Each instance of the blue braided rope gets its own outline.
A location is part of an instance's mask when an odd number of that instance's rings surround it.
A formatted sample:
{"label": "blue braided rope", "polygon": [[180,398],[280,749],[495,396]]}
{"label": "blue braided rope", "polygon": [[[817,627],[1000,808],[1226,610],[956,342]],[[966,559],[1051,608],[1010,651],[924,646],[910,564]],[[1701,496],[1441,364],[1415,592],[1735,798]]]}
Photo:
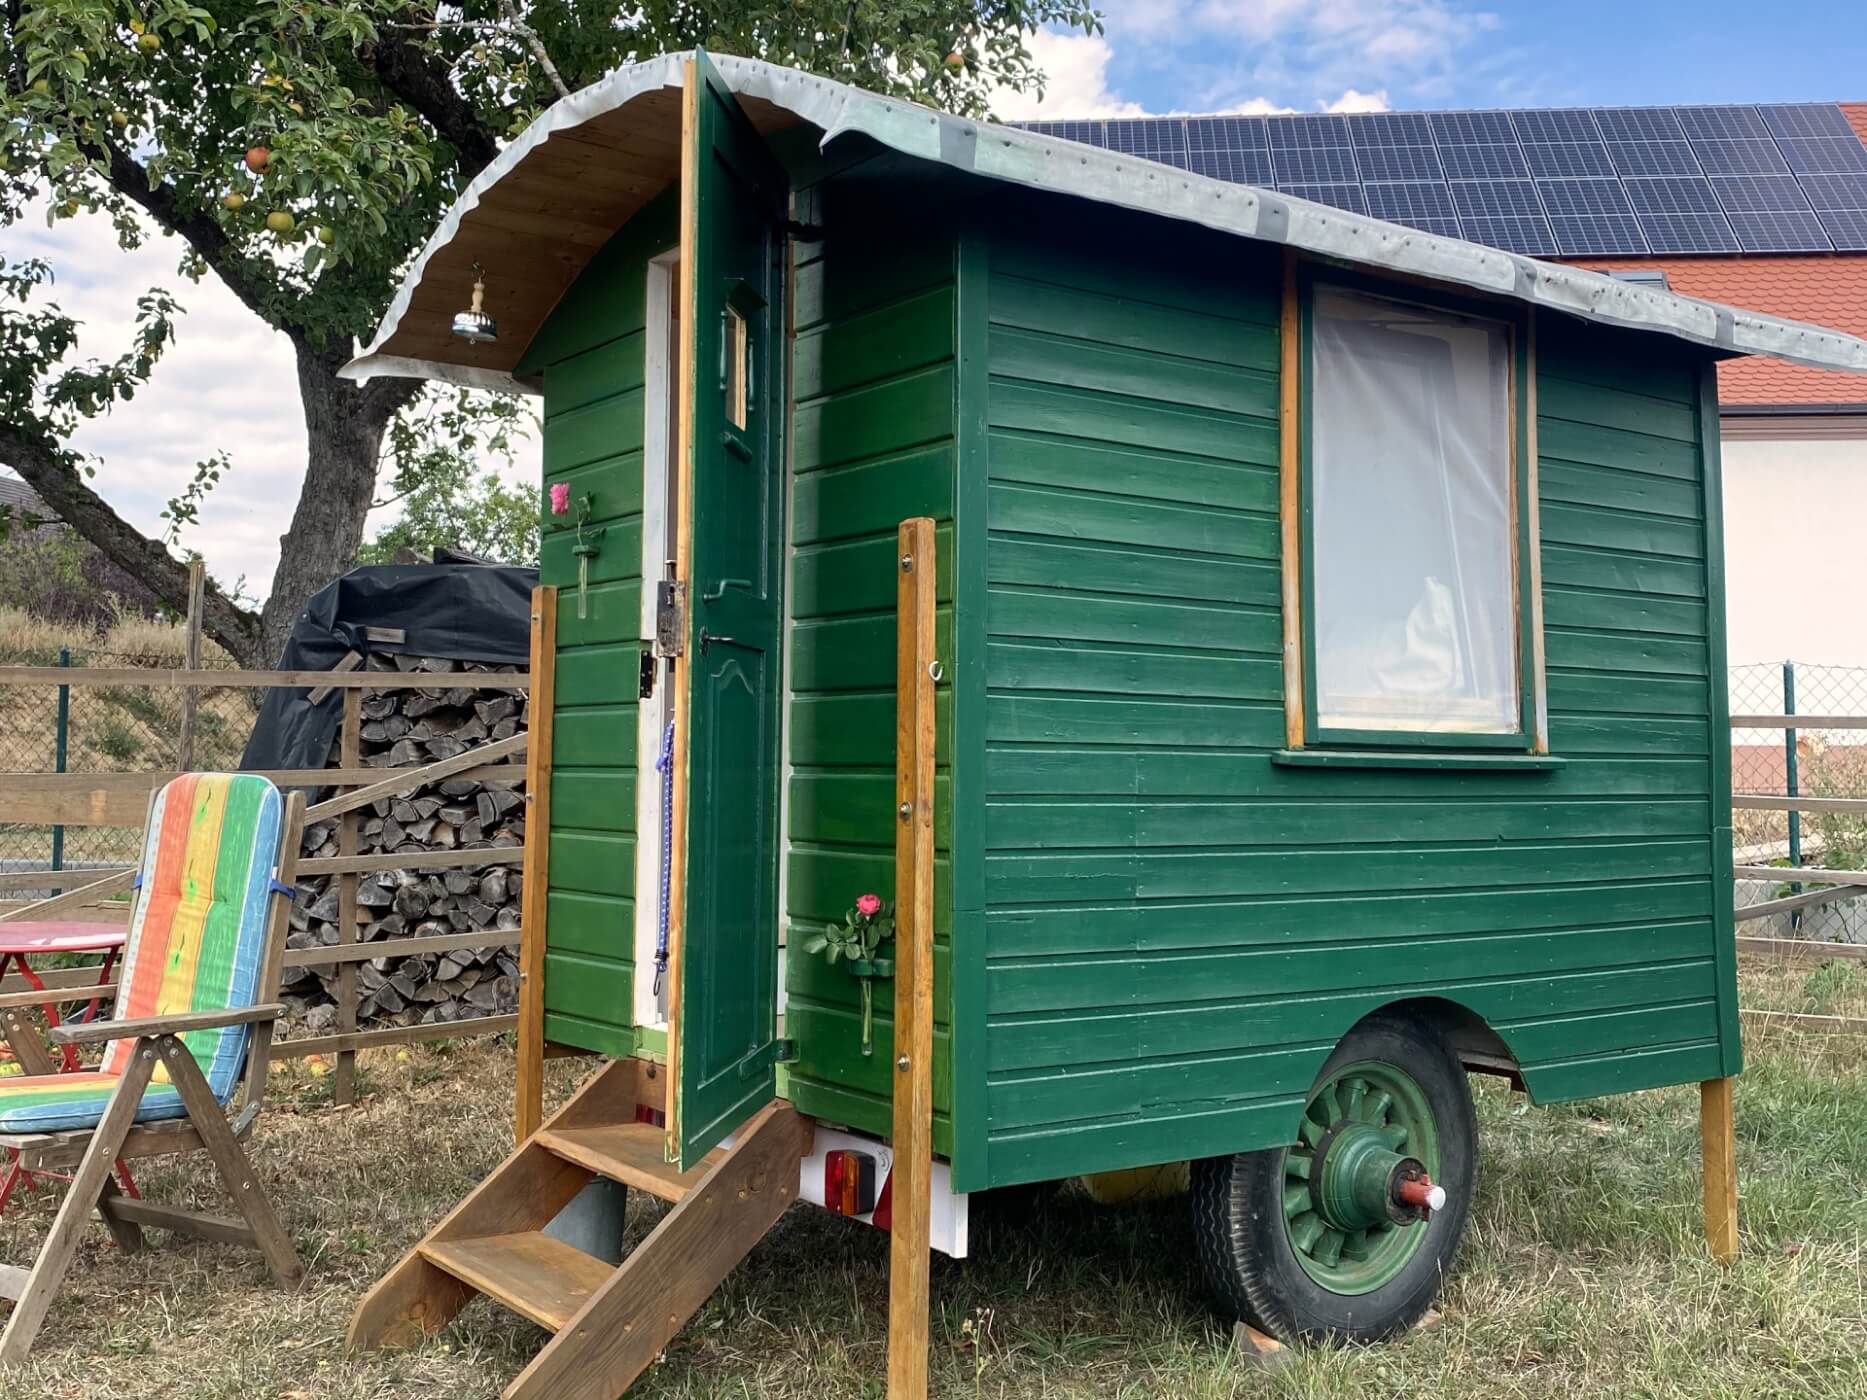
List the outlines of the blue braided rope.
{"label": "blue braided rope", "polygon": [[657,935],[653,989],[656,996],[660,994],[669,958],[669,914],[671,887],[673,769],[672,760],[674,725],[671,719],[666,726],[656,769],[662,776],[662,807],[660,876]]}

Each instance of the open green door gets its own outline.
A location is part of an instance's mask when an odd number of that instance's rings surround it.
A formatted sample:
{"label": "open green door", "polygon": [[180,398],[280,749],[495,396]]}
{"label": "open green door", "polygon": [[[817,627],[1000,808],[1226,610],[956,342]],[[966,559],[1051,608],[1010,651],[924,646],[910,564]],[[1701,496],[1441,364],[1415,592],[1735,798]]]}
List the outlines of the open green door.
{"label": "open green door", "polygon": [[684,660],[677,670],[676,735],[685,753],[684,803],[676,796],[676,841],[685,831],[679,940],[670,969],[670,1158],[688,1168],[773,1096],[776,1087],[782,576],[783,259],[787,177],[705,54],[698,51],[688,66],[685,89],[680,286],[680,575],[689,600]]}

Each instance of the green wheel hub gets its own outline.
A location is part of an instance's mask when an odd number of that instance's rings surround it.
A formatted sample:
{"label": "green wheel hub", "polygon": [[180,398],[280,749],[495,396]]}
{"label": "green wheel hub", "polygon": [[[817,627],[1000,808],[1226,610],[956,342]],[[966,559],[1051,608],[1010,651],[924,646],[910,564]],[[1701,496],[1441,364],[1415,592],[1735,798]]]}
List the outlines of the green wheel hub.
{"label": "green wheel hub", "polygon": [[1316,1283],[1339,1295],[1370,1292],[1393,1279],[1418,1252],[1426,1236],[1426,1225],[1396,1212],[1390,1196],[1395,1172],[1411,1157],[1433,1177],[1440,1171],[1437,1125],[1424,1091],[1412,1077],[1392,1064],[1363,1060],[1342,1067],[1316,1091],[1306,1109],[1299,1131],[1300,1142],[1285,1153],[1283,1212],[1286,1233],[1299,1264]]}

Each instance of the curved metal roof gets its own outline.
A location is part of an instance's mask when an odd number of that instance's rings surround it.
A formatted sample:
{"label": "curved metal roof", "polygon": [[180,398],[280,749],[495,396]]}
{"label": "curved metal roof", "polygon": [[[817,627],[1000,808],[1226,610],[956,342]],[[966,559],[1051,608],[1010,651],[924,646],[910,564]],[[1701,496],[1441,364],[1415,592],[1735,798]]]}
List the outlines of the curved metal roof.
{"label": "curved metal roof", "polygon": [[[902,154],[988,178],[1125,207],[1356,264],[1503,296],[1606,324],[1660,333],[1731,354],[1762,354],[1816,367],[1867,373],[1867,341],[1815,326],[1742,310],[1417,230],[1262,189],[1204,177],[1141,158],[948,114],[763,61],[715,55],[717,69],[762,132],[804,124],[819,130],[823,147],[853,131]],[[622,68],[549,108],[468,186],[417,258],[370,345],[343,370],[350,379],[403,374],[492,389],[527,390],[512,374],[528,342],[589,261],[632,214],[679,177],[680,93],[687,54],[671,54]],[[467,302],[476,261],[489,270],[487,308],[501,323],[501,340],[477,345],[451,336],[451,319]]]}

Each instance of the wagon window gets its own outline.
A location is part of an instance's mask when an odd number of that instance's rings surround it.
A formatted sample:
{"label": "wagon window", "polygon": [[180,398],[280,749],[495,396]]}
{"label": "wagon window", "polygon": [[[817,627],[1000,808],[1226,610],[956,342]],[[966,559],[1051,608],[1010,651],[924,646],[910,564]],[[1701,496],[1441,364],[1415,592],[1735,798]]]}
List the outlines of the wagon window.
{"label": "wagon window", "polygon": [[1312,290],[1309,329],[1307,499],[1312,711],[1317,731],[1374,731],[1477,736],[1523,732],[1513,446],[1513,338],[1511,325],[1318,283]]}

